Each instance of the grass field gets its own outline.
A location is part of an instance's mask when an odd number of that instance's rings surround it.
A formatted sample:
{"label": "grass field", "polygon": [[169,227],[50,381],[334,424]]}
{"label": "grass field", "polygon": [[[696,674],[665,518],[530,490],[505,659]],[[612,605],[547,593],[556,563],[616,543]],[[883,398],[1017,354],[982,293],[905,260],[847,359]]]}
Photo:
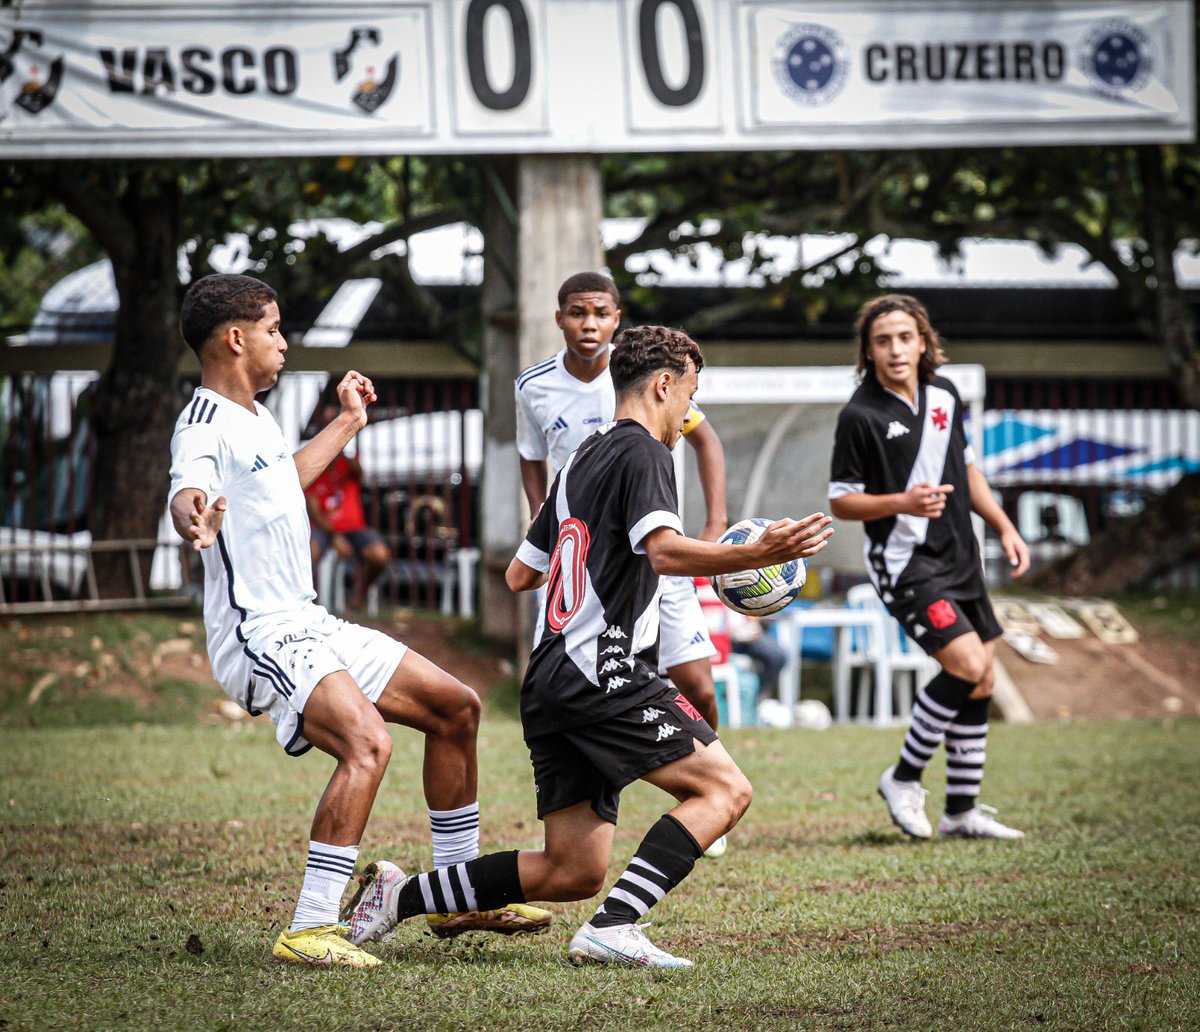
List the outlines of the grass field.
{"label": "grass field", "polygon": [[[590,906],[559,906],[551,934],[528,940],[470,936],[443,944],[412,921],[377,951],[388,963],[372,972],[310,970],[273,964],[268,949],[291,914],[312,807],[332,765],[320,755],[286,759],[264,727],[161,725],[0,729],[0,1029],[235,1029],[533,1028],[1151,1029],[1200,1027],[1200,720],[1156,723],[994,726],[984,795],[1030,835],[1024,843],[908,842],[892,829],[872,788],[899,744],[899,732],[857,729],[730,732],[725,741],[755,782],[756,800],[723,860],[701,862],[687,884],[651,913],[655,941],[697,962],[694,971],[672,975],[569,967],[565,945]],[[481,737],[485,847],[526,847],[539,842],[526,755],[511,717],[489,710]],[[428,864],[428,830],[419,785],[419,738],[398,730],[396,753],[367,835],[363,860],[385,854],[407,868]],[[612,871],[614,875],[666,801],[654,789],[636,785],[625,797]],[[930,769],[931,811],[940,802],[941,762]]]}

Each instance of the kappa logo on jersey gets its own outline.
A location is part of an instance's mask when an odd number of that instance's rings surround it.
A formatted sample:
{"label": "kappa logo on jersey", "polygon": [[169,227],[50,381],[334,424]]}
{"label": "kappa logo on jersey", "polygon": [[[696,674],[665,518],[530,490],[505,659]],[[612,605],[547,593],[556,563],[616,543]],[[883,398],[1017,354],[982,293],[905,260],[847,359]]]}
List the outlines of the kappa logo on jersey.
{"label": "kappa logo on jersey", "polygon": [[697,709],[682,695],[677,695],[673,701],[680,710],[693,720],[698,721],[703,719]]}
{"label": "kappa logo on jersey", "polygon": [[619,677],[612,677],[607,680],[606,693],[607,694],[622,687],[630,682],[629,678]]}
{"label": "kappa logo on jersey", "polygon": [[657,736],[656,741],[662,741],[681,731],[681,728],[671,724],[664,723],[658,727]]}
{"label": "kappa logo on jersey", "polygon": [[910,429],[899,421],[893,420],[888,425],[886,437],[889,440],[909,433]]}
{"label": "kappa logo on jersey", "polygon": [[624,661],[613,658],[606,661],[600,668],[599,673],[603,675],[615,672],[621,670]]}
{"label": "kappa logo on jersey", "polygon": [[615,654],[620,656],[623,652],[622,646],[616,645],[612,645],[601,651],[601,656],[606,656]]}
{"label": "kappa logo on jersey", "polygon": [[259,455],[256,455],[256,460],[250,470],[252,474],[268,467],[269,463]]}
{"label": "kappa logo on jersey", "polygon": [[939,630],[947,628],[956,623],[957,615],[951,603],[944,599],[940,599],[929,605],[926,611],[929,621],[933,628]]}
{"label": "kappa logo on jersey", "polygon": [[665,711],[652,707],[643,710],[643,723],[653,723],[661,717],[665,715]]}
{"label": "kappa logo on jersey", "polygon": [[625,639],[627,636],[619,626],[614,625],[607,628],[600,636],[601,637],[611,639]]}
{"label": "kappa logo on jersey", "polygon": [[939,407],[934,409],[931,415],[931,419],[936,429],[940,431],[946,430],[948,426],[948,414],[944,408]]}

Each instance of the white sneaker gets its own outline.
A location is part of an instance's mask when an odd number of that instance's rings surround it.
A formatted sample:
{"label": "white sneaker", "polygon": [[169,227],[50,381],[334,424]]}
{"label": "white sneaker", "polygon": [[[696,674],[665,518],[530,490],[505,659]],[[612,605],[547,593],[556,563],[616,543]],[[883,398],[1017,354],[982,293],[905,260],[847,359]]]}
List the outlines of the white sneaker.
{"label": "white sneaker", "polygon": [[674,956],[654,946],[642,931],[643,925],[627,924],[595,929],[590,923],[585,923],[575,934],[569,946],[568,959],[574,965],[593,963],[615,963],[638,967],[665,969],[685,969],[693,966],[691,961]]}
{"label": "white sneaker", "polygon": [[703,856],[709,858],[720,858],[726,853],[728,846],[727,835],[723,835],[718,838],[704,851]]}
{"label": "white sneaker", "polygon": [[397,925],[397,898],[400,890],[408,880],[401,869],[387,861],[376,861],[369,864],[359,879],[359,887],[349,901],[342,907],[340,920],[349,930],[345,937],[356,945],[382,938]]}
{"label": "white sneaker", "polygon": [[1009,840],[1021,839],[1025,837],[1025,832],[1007,826],[992,817],[998,811],[993,807],[982,803],[974,808],[958,815],[943,814],[939,821],[938,829],[941,836],[948,837],[987,838]]}
{"label": "white sneaker", "polygon": [[915,838],[928,839],[932,837],[932,827],[926,815],[924,808],[927,791],[917,782],[896,781],[893,776],[895,769],[894,765],[885,770],[880,779],[878,791],[887,804],[893,823],[907,834]]}

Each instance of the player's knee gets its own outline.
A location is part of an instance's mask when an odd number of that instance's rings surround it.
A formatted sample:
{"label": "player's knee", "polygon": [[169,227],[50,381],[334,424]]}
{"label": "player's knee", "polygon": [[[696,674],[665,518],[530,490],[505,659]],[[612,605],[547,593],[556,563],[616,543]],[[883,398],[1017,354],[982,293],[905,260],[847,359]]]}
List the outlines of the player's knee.
{"label": "player's knee", "polygon": [[475,691],[455,679],[450,679],[445,702],[438,708],[442,733],[454,737],[475,737],[479,726],[482,709],[480,698]]}
{"label": "player's knee", "polygon": [[730,798],[732,818],[731,825],[737,823],[749,808],[753,798],[753,786],[741,771],[737,769],[735,777],[731,779],[730,790]]}
{"label": "player's knee", "polygon": [[982,677],[978,679],[974,688],[971,692],[969,698],[974,699],[982,699],[989,698],[993,695],[994,681],[994,669],[989,665]]}
{"label": "player's knee", "polygon": [[708,793],[709,803],[718,810],[726,827],[731,828],[739,821],[749,807],[753,797],[753,788],[746,776],[735,765],[731,764],[709,779],[710,792]]}
{"label": "player's knee", "polygon": [[382,541],[372,542],[364,551],[363,557],[368,566],[374,569],[381,569],[386,566],[390,559],[390,553],[386,545]]}
{"label": "player's knee", "polygon": [[985,678],[990,676],[990,665],[982,651],[977,654],[969,654],[956,658],[952,666],[947,666],[947,672],[973,685],[979,685]]}
{"label": "player's knee", "polygon": [[354,746],[348,759],[352,763],[381,778],[391,759],[393,744],[385,726],[381,725],[364,730],[354,735]]}

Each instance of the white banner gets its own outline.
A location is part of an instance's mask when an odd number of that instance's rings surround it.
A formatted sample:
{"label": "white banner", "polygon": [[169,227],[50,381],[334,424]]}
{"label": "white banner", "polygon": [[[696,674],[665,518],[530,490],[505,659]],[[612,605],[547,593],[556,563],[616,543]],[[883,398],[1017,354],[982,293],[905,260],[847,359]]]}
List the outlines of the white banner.
{"label": "white banner", "polygon": [[318,3],[308,0],[157,0],[28,0],[0,11],[0,157],[285,155],[374,153],[575,152],[944,146],[1191,140],[1195,121],[1192,1],[1010,0],[448,0]]}

